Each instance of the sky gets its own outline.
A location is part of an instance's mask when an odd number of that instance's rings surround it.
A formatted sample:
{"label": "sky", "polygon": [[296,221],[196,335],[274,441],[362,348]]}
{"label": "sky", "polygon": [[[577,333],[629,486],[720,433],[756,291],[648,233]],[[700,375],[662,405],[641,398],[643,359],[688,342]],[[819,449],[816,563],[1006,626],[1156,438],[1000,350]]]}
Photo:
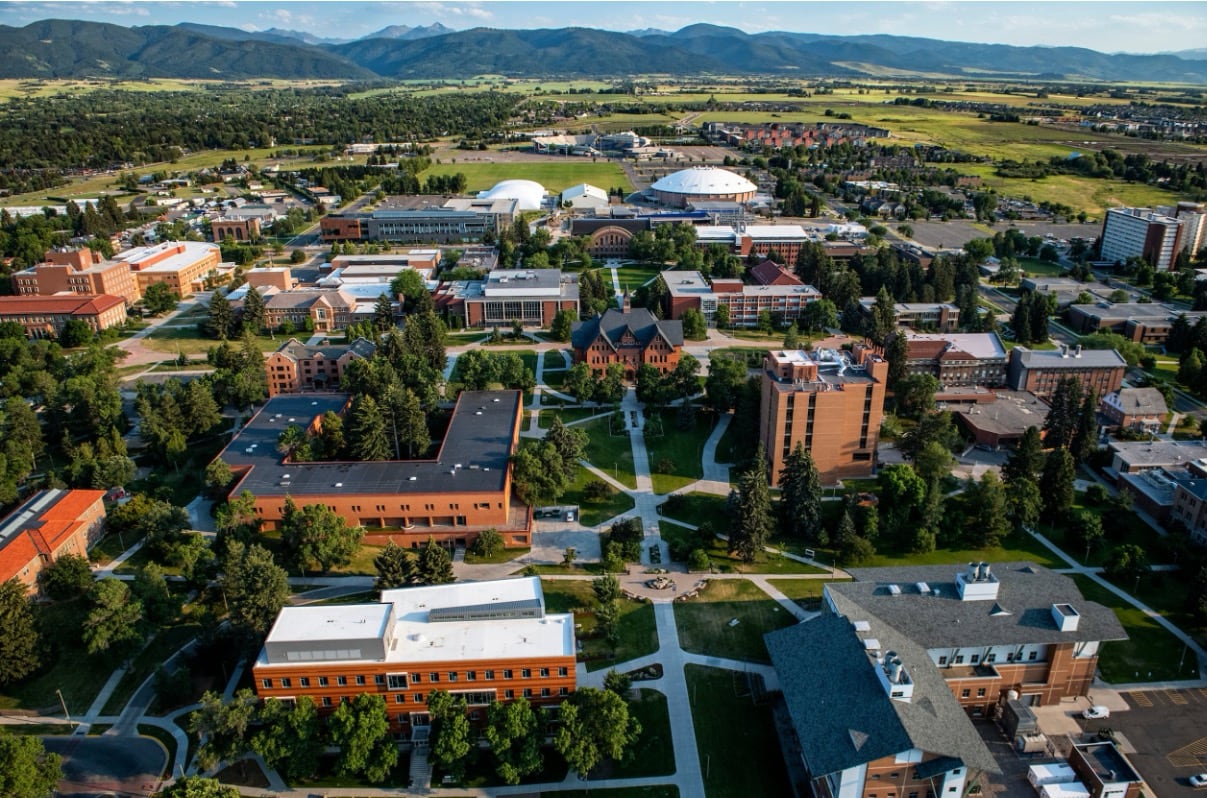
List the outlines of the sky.
{"label": "sky", "polygon": [[273,27],[309,32],[327,38],[355,39],[390,25],[422,26],[438,22],[456,30],[478,27],[507,28],[551,28],[577,26],[623,31],[652,28],[671,31],[700,22],[738,28],[752,34],[772,30],[843,35],[881,33],[961,41],[1020,45],[1081,46],[1104,52],[1156,53],[1207,47],[1207,2],[977,2],[914,2],[910,0],[792,2],[738,2],[599,0],[448,2],[339,2],[285,2],[241,0],[178,2],[163,0],[73,0],[69,2],[33,2],[0,0],[0,24],[19,26],[47,18],[96,20],[127,26],[195,22],[261,31]]}

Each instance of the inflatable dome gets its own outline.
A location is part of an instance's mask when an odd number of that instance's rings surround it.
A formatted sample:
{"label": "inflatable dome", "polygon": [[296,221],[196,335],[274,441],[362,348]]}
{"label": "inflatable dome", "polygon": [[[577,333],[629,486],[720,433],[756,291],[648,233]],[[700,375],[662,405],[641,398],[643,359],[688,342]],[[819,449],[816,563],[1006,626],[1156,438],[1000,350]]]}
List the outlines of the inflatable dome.
{"label": "inflatable dome", "polygon": [[491,188],[478,194],[478,199],[514,199],[518,200],[517,209],[522,211],[529,210],[540,210],[546,191],[542,185],[534,181],[518,179],[503,180]]}
{"label": "inflatable dome", "polygon": [[667,175],[653,184],[651,189],[656,199],[664,204],[676,207],[683,207],[691,200],[724,200],[749,203],[754,197],[757,187],[754,183],[730,171],[715,167],[694,167]]}

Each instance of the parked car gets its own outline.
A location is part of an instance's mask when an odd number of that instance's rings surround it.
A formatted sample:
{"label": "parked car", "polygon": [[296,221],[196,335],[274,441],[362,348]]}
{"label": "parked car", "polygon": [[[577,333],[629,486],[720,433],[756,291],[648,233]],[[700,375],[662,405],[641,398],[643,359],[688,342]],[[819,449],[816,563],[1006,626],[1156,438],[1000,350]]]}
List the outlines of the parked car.
{"label": "parked car", "polygon": [[1201,773],[1190,776],[1188,780],[1191,787],[1200,788],[1207,787],[1207,773]]}
{"label": "parked car", "polygon": [[1108,707],[1101,705],[1095,705],[1088,708],[1082,712],[1082,717],[1088,720],[1101,719],[1109,718],[1110,712]]}

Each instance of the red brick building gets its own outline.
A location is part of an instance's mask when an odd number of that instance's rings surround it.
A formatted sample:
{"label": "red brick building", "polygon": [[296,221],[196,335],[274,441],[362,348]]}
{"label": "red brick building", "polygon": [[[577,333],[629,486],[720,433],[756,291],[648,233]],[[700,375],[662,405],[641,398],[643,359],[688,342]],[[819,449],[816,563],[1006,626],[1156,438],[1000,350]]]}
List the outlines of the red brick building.
{"label": "red brick building", "polygon": [[1093,350],[1061,345],[1058,350],[1031,350],[1021,346],[1012,349],[1007,368],[1007,385],[1014,390],[1027,391],[1045,399],[1053,395],[1059,382],[1066,377],[1076,377],[1084,390],[1092,388],[1099,397],[1117,390],[1121,387],[1127,365],[1123,357],[1114,350]]}
{"label": "red brick building", "polygon": [[103,503],[104,490],[66,490],[52,489],[39,492],[18,507],[0,523],[0,583],[15,578],[36,590],[38,575],[53,562],[64,555],[72,554],[87,558],[88,548],[102,536],[106,515]]}
{"label": "red brick building", "polygon": [[75,295],[71,296],[18,296],[0,297],[0,322],[9,321],[21,324],[29,338],[58,337],[69,320],[82,320],[95,332],[123,324],[127,320],[126,303],[122,297],[109,295]]}
{"label": "red brick building", "polygon": [[308,695],[324,714],[363,693],[381,695],[386,703],[391,729],[399,739],[424,739],[430,723],[426,702],[431,691],[442,690],[466,698],[471,721],[482,722],[490,703],[525,698],[536,706],[557,706],[576,690],[576,646],[573,614],[547,614],[539,577],[470,582],[383,591],[379,604],[288,607],[282,609],[253,667],[254,686],[259,697],[290,701]]}
{"label": "red brick building", "polygon": [[291,338],[276,351],[267,356],[265,363],[269,397],[303,391],[338,390],[347,365],[354,360],[371,357],[376,346],[366,339],[360,338],[350,344],[341,345],[335,344],[311,346]]}
{"label": "red brick building", "polygon": [[652,365],[662,373],[672,372],[679,362],[683,341],[682,322],[659,320],[646,309],[638,308],[624,311],[609,309],[604,314],[573,325],[571,339],[574,352],[574,363],[587,363],[594,374],[603,374],[612,363],[619,363],[625,367],[625,379],[632,380],[642,365]]}
{"label": "red brick building", "polygon": [[99,254],[87,249],[73,251],[51,251],[46,254],[46,261],[12,275],[13,292],[19,295],[40,295],[45,296],[69,292],[82,295],[106,295],[121,296],[128,306],[138,301],[141,295],[136,279],[127,264],[119,262],[104,262]]}

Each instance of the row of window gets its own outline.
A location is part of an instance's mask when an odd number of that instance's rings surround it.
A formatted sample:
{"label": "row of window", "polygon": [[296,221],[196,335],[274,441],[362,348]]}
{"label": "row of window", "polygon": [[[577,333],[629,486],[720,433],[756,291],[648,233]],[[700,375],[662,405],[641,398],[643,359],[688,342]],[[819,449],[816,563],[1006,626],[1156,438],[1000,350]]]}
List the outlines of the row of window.
{"label": "row of window", "polygon": [[[373,683],[378,686],[386,686],[390,690],[405,690],[409,685],[425,683],[424,673],[413,672],[409,674],[377,674],[373,676]],[[297,677],[297,687],[308,688],[314,685],[320,687],[331,686],[333,678],[335,686],[347,686],[351,677],[355,685],[367,685],[366,675],[340,676]],[[433,684],[443,682],[456,683],[463,680],[470,683],[479,679],[479,670],[462,671],[428,672],[426,682]],[[488,669],[481,672],[483,680],[494,681],[497,676],[503,680],[511,680],[516,678],[514,669]],[[291,689],[294,685],[293,677],[280,677],[279,679],[261,678],[261,684],[264,689],[282,688]],[[543,667],[534,670],[540,678],[550,678],[555,669]],[[519,678],[528,679],[533,678],[534,668],[519,669]],[[568,677],[568,667],[556,667],[556,675],[559,679]]]}
{"label": "row of window", "polygon": [[[468,705],[488,705],[496,699],[493,694],[483,691],[465,695]],[[319,702],[322,707],[331,707],[337,703],[351,702],[356,697],[352,696],[321,696]],[[538,697],[538,692],[533,688],[523,688],[521,693],[524,698],[531,698]],[[426,695],[422,693],[414,693],[411,698],[415,704],[423,704],[426,700]],[[554,695],[551,688],[539,688],[539,698],[550,698]],[[504,699],[511,700],[517,698],[517,692],[513,689],[507,689],[503,691]],[[395,704],[406,704],[406,696],[402,694],[395,694]],[[557,697],[568,697],[569,691],[567,687],[559,687]],[[400,714],[398,718],[399,722],[405,722],[406,715]],[[476,713],[470,717],[476,720]],[[279,700],[294,701],[290,698]]]}
{"label": "row of window", "polygon": [[[1023,662],[1022,656],[1013,652],[1007,652],[1007,662]],[[1036,661],[1038,658],[1038,651],[1033,651],[1029,651],[1025,661]],[[951,664],[958,665],[962,664],[966,661],[964,655],[956,655]],[[996,653],[990,653],[985,656],[984,663],[994,663],[997,657]],[[969,659],[970,664],[975,665],[980,662],[980,654],[972,654]],[[938,665],[943,666],[948,664],[948,656],[940,656],[938,660]]]}

